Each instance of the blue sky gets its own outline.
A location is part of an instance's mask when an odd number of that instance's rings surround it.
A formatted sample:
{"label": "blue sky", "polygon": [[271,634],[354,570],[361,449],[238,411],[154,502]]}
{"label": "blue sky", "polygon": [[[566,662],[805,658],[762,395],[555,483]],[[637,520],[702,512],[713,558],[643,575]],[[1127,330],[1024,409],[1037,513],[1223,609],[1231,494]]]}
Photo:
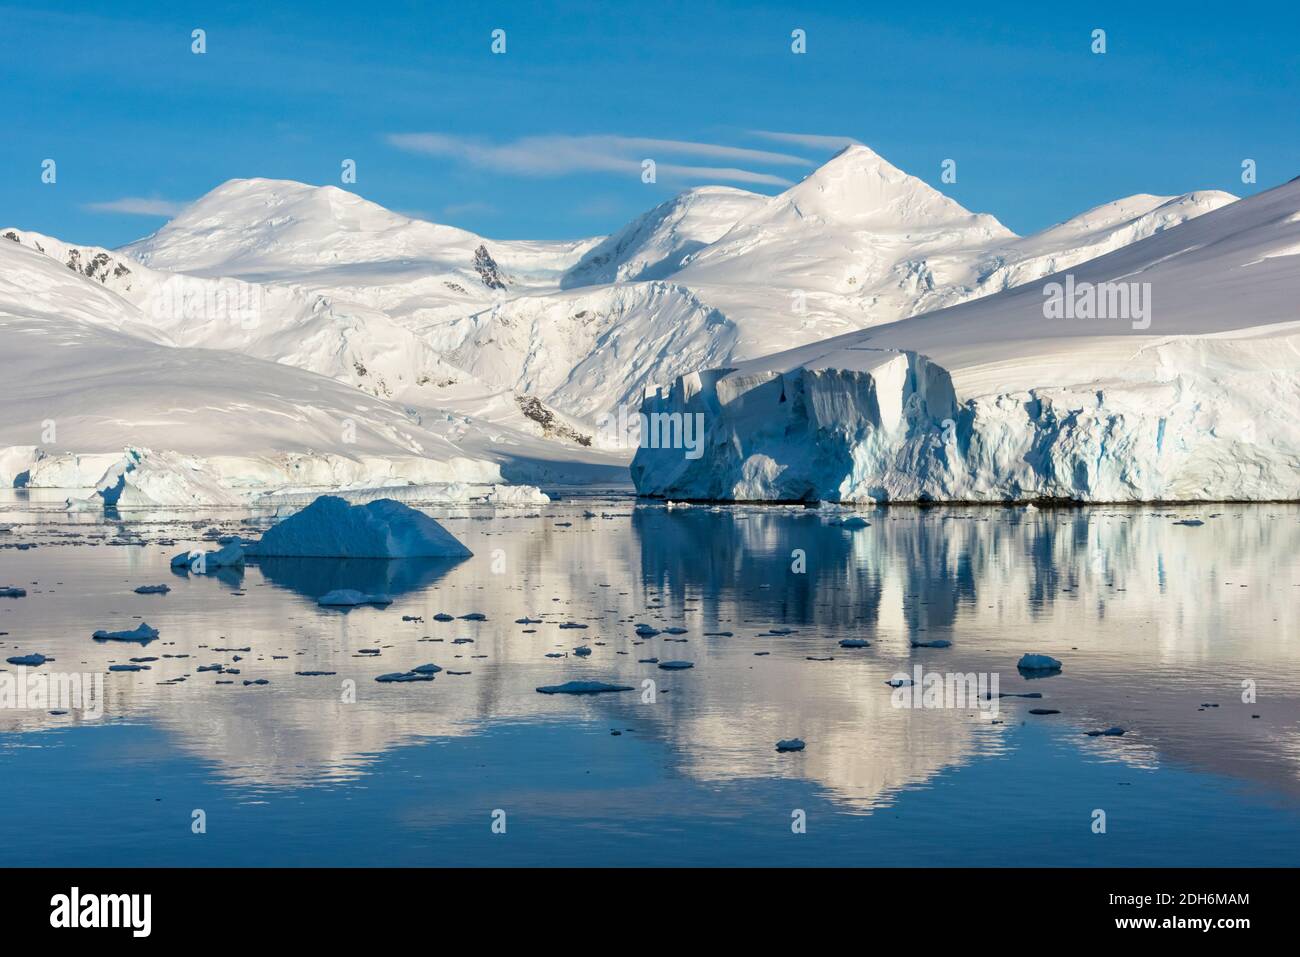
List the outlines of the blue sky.
{"label": "blue sky", "polygon": [[[1124,194],[1218,188],[1244,195],[1300,175],[1300,16],[1292,5],[1250,3],[1197,11],[1187,5],[1103,4],[1068,10],[1053,4],[689,3],[403,3],[227,4],[137,0],[127,4],[0,5],[0,222],[87,243],[115,246],[157,229],[171,209],[234,177],[263,176],[339,185],[342,160],[357,162],[357,192],[388,207],[501,238],[567,238],[605,233],[687,186],[720,182],[771,193],[831,155],[835,139],[854,138],[977,211],[990,212],[1019,233],[1032,231]],[[1258,184],[1241,183],[1241,162],[1248,157],[1258,164]],[[658,182],[641,183],[640,159],[659,163]],[[1090,52],[1092,29],[1106,29],[1107,53]],[[957,160],[957,183],[939,182],[944,159]],[[207,31],[207,53],[190,53],[193,29]],[[807,53],[791,53],[791,30],[806,30]],[[57,183],[41,183],[41,162],[56,159]],[[506,54],[491,53],[491,32],[506,30]]]}

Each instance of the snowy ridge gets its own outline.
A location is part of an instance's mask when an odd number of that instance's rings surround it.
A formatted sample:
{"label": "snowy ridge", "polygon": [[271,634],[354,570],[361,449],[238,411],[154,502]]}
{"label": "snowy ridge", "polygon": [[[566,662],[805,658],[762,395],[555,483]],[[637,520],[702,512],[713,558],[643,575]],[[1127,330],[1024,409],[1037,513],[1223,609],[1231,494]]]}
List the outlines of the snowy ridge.
{"label": "snowy ridge", "polygon": [[681,377],[669,391],[646,400],[646,414],[700,413],[707,435],[702,457],[688,460],[680,449],[640,448],[631,469],[639,492],[673,498],[770,500],[897,501],[1068,499],[1088,501],[1300,499],[1300,425],[1289,411],[1300,405],[1300,183],[1292,183],[1206,214],[1070,270],[1080,288],[1107,282],[1148,283],[1148,324],[1117,318],[1047,318],[1048,283],[1038,282],[959,306],[715,371]]}
{"label": "snowy ridge", "polygon": [[[847,332],[891,322],[997,292],[1113,250],[1234,201],[1226,192],[1200,192],[1177,197],[1137,196],[1102,206],[1036,235],[1019,238],[990,216],[971,213],[918,179],[895,168],[865,146],[851,146],[777,197],[692,191],[654,209],[599,245],[566,278],[564,292],[538,292],[505,300],[465,318],[424,328],[432,343],[455,364],[500,387],[526,391],[574,415],[592,417],[638,401],[647,387],[666,387],[684,371],[743,361]],[[680,257],[680,268],[667,269],[679,253],[720,232],[716,239]],[[682,223],[694,231],[683,240]]]}
{"label": "snowy ridge", "polygon": [[766,204],[766,197],[740,189],[725,187],[701,187],[691,189],[656,207],[593,247],[561,279],[561,288],[664,278],[679,269],[691,255],[719,239],[749,212]]}
{"label": "snowy ridge", "polygon": [[[139,309],[104,285],[23,244],[0,239],[0,335],[5,343],[6,375],[0,378],[0,402],[6,413],[0,425],[0,482],[35,487],[86,488],[97,484],[131,447],[185,455],[189,472],[197,468],[222,487],[251,493],[290,485],[328,487],[457,482],[491,483],[574,474],[582,465],[548,457],[553,445],[493,427],[484,427],[456,416],[415,413],[320,375],[237,353],[180,347],[150,325]],[[148,476],[147,463],[136,478]]]}

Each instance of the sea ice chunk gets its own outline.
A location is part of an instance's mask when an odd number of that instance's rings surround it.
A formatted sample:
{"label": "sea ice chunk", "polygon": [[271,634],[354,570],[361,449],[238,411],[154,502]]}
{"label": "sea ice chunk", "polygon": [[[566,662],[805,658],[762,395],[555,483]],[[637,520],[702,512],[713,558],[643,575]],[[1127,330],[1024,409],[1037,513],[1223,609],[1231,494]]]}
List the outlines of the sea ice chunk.
{"label": "sea ice chunk", "polygon": [[147,625],[147,623],[142,622],[135,629],[114,631],[100,630],[95,631],[92,636],[95,640],[104,641],[110,640],[145,643],[158,639],[159,631]]}
{"label": "sea ice chunk", "polygon": [[357,558],[468,557],[473,553],[433,519],[418,510],[390,499],[383,499],[352,506],[342,498],[327,495],[319,497],[304,509],[269,529],[251,551],[258,556]]}
{"label": "sea ice chunk", "polygon": [[577,695],[629,691],[634,689],[630,686],[619,685],[594,681],[571,681],[558,685],[537,687],[536,692],[549,695],[558,694],[570,694]]}

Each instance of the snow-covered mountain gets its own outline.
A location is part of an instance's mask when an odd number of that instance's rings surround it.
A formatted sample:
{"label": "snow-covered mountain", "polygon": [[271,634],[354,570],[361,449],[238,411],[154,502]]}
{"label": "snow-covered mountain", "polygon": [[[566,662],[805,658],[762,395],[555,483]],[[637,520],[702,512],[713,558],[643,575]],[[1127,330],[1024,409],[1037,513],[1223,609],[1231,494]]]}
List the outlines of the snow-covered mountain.
{"label": "snow-covered mountain", "polygon": [[127,281],[127,274],[100,262],[88,276],[83,265],[99,257],[73,257],[80,270],[60,261],[67,250],[32,239],[33,246],[0,237],[0,341],[5,342],[5,375],[0,378],[0,482],[38,487],[83,487],[93,484],[129,447],[184,455],[184,470],[208,489],[226,490],[409,483],[547,481],[589,473],[616,475],[616,463],[578,450],[568,454],[551,442],[437,409],[414,409],[370,396],[334,379],[241,353],[180,345],[137,306],[109,286]]}
{"label": "snow-covered mountain", "polygon": [[[1107,204],[1033,236],[1018,238],[989,215],[972,213],[866,148],[853,145],[783,193],[770,197],[724,187],[696,188],[661,204],[608,237],[564,242],[498,241],[390,211],[344,190],[266,179],[232,180],[211,191],[151,236],[116,251],[70,244],[19,229],[0,231],[13,293],[3,304],[11,321],[69,319],[186,356],[212,349],[263,362],[261,375],[275,381],[272,363],[335,380],[349,394],[456,443],[463,456],[504,470],[505,477],[568,475],[566,463],[604,477],[631,453],[622,434],[609,438],[600,418],[621,408],[635,412],[645,394],[701,369],[731,366],[838,334],[876,327],[1019,286],[1171,229],[1234,200],[1226,193],[1204,192],[1175,197],[1137,196]],[[60,280],[58,309],[19,292],[25,282],[48,285],[55,274]],[[32,279],[30,258],[14,259],[19,248],[59,267]],[[191,435],[149,439],[173,451],[194,451]],[[126,434],[149,419],[142,404],[120,419]],[[232,366],[231,395],[247,385]]]}
{"label": "snow-covered mountain", "polygon": [[[573,415],[592,417],[624,405],[636,410],[646,387],[665,386],[683,372],[754,358],[840,333],[891,322],[1000,291],[1094,257],[1232,202],[1231,194],[1209,191],[1176,197],[1136,196],[1100,207],[1032,236],[1019,238],[990,216],[971,213],[919,180],[891,166],[866,146],[851,146],[782,194],[736,202],[735,193],[684,194],[681,203],[666,203],[592,249],[587,264],[602,260],[600,271],[580,265],[569,275],[606,276],[631,264],[627,275],[643,275],[643,263],[653,263],[654,281],[620,282],[514,297],[472,314],[422,329],[436,348],[456,365],[502,387],[528,392]],[[671,224],[690,220],[689,211],[706,205],[708,230],[683,244],[673,237]],[[667,273],[664,249],[682,250],[716,232],[718,238],[681,257],[681,267]],[[736,221],[723,231],[727,216]]]}
{"label": "snow-covered mountain", "polygon": [[154,268],[203,276],[235,277],[258,283],[284,284],[378,309],[406,325],[417,326],[482,308],[502,299],[557,288],[561,278],[599,239],[556,242],[494,241],[457,228],[404,216],[333,186],[315,187],[291,181],[248,179],[229,181],[203,196],[155,233],[121,249],[127,257]]}
{"label": "snow-covered mountain", "polygon": [[717,241],[749,213],[766,205],[767,197],[740,189],[714,186],[691,189],[658,206],[608,237],[585,253],[580,261],[563,275],[560,285],[564,288],[663,278],[677,271],[689,256]]}
{"label": "snow-covered mountain", "polygon": [[1152,198],[1100,208],[1054,230],[1098,249],[1116,228],[1148,237],[1050,276],[1040,276],[1053,236],[1023,259],[1035,281],[962,305],[678,379],[667,393],[646,401],[646,414],[699,414],[705,440],[699,457],[691,458],[680,448],[640,448],[632,467],[640,492],[683,499],[998,500],[1061,498],[1096,501],[1300,499],[1300,304],[1300,184],[1299,180],[1167,228],[1193,206],[1218,200],[1195,193],[1173,208]]}

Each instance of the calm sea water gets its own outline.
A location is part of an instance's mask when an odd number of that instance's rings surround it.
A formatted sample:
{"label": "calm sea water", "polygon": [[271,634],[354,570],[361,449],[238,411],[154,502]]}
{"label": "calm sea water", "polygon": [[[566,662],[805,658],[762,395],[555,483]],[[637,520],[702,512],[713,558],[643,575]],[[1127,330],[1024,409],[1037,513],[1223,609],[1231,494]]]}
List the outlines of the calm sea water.
{"label": "calm sea water", "polygon": [[[1280,505],[1123,509],[895,508],[859,511],[871,526],[849,531],[814,509],[667,507],[614,497],[571,499],[536,509],[427,509],[476,553],[462,563],[277,561],[211,576],[176,575],[168,559],[212,530],[256,537],[268,518],[229,512],[70,516],[18,498],[0,506],[0,583],[26,588],[26,598],[0,598],[0,658],[39,652],[55,660],[12,677],[40,672],[103,674],[103,717],[48,706],[0,709],[0,865],[493,864],[1241,865],[1293,863],[1300,846],[1300,508]],[[923,704],[885,682],[920,665],[924,674],[974,674],[1022,698]],[[314,599],[337,586],[390,594],[390,607],[325,610]],[[539,694],[535,688],[572,680],[615,682],[634,690],[591,697]],[[142,619],[161,632],[147,647],[91,640],[95,629],[133,629]],[[1029,680],[1015,669],[1023,652],[1050,653],[1065,664],[1059,675]],[[444,669],[432,683],[379,684],[374,677],[432,661]],[[133,657],[157,658],[145,672],[108,672]],[[662,671],[650,659],[692,661],[691,670]],[[134,594],[136,585],[170,584],[167,596]],[[803,752],[777,753],[778,739],[804,739]],[[869,648],[840,648],[841,639],[868,639]],[[217,662],[239,674],[196,671]],[[1118,725],[1124,736],[1086,735]],[[642,639],[637,622],[662,631]]]}

